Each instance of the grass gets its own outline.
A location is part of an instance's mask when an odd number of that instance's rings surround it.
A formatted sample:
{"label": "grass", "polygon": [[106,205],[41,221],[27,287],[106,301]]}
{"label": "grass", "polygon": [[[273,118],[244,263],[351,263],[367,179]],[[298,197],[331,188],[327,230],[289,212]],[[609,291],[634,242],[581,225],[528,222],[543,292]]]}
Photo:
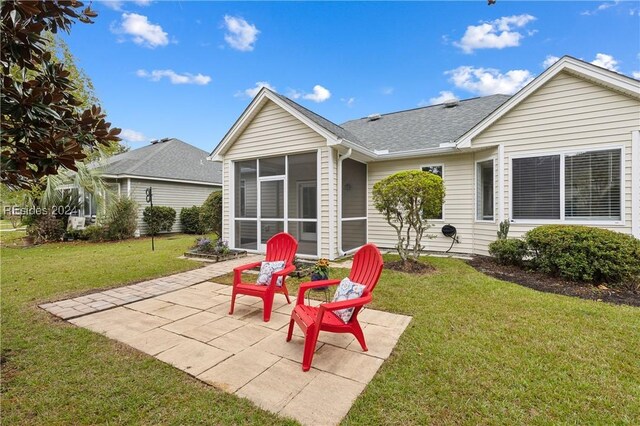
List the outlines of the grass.
{"label": "grass", "polygon": [[165,364],[100,335],[54,319],[36,306],[44,301],[60,299],[95,289],[111,287],[199,267],[197,262],[177,258],[193,241],[192,235],[157,238],[155,252],[151,252],[149,239],[97,244],[83,243],[65,243],[45,245],[26,249],[2,247],[2,301],[2,424],[243,424],[282,424],[288,422],[257,408],[249,402],[209,387]]}
{"label": "grass", "polygon": [[[487,277],[456,259],[434,258],[428,260],[439,272],[419,277],[385,270],[374,295],[374,308],[411,315],[413,319],[393,353],[351,409],[344,424],[640,424],[640,310],[543,293]],[[2,324],[3,350],[10,349],[3,371],[3,422],[7,424],[91,423],[190,424],[279,424],[287,421],[257,408],[248,402],[205,386],[177,370],[101,336],[56,320],[35,308],[35,304],[96,288],[112,286],[195,267],[194,262],[175,259],[191,242],[191,237],[158,240],[158,252],[150,254],[148,240],[109,244],[50,245],[26,250],[2,248]],[[332,268],[332,277],[340,278],[349,272],[345,269]],[[288,280],[288,286],[295,295],[299,280]]]}

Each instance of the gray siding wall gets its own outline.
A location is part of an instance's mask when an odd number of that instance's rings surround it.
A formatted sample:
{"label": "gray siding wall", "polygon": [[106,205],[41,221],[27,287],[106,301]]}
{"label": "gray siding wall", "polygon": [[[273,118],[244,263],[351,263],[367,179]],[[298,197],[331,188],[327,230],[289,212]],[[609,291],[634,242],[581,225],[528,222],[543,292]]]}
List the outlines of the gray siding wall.
{"label": "gray siding wall", "polygon": [[[138,228],[141,234],[146,234],[146,227],[142,218],[142,214],[145,208],[150,205],[146,202],[146,188],[153,187],[153,200],[154,206],[167,206],[176,209],[176,220],[173,227],[172,232],[181,232],[182,229],[179,220],[181,209],[184,207],[200,206],[213,191],[220,190],[220,186],[214,186],[149,180],[137,179],[131,179],[130,190],[130,197],[138,203]],[[121,194],[127,195],[127,179],[121,179]]]}

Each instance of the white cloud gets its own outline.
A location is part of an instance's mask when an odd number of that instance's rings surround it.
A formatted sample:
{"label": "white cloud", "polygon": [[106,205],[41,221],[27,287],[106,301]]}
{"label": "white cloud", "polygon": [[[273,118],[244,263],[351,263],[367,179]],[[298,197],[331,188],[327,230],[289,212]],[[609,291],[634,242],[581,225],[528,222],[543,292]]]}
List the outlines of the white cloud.
{"label": "white cloud", "polygon": [[189,73],[180,74],[170,69],[164,70],[153,70],[149,72],[143,69],[139,69],[135,74],[139,77],[145,78],[155,82],[159,81],[163,78],[168,78],[172,84],[185,84],[206,85],[211,82],[211,77],[200,73],[194,75]]}
{"label": "white cloud", "polygon": [[319,103],[323,102],[327,100],[332,96],[329,90],[320,85],[315,85],[313,88],[313,93],[304,94],[302,97],[304,99]]}
{"label": "white cloud", "polygon": [[146,142],[150,140],[143,133],[130,129],[123,129],[120,134],[119,137],[123,139],[125,142],[134,143]]}
{"label": "white cloud", "polygon": [[552,55],[547,55],[542,65],[545,69],[549,67],[559,60],[560,58],[556,56]]}
{"label": "white cloud", "polygon": [[354,104],[356,100],[355,97],[350,97],[348,98],[341,98],[341,101],[345,103],[348,107],[353,107]]}
{"label": "white cloud", "polygon": [[292,89],[287,90],[287,96],[292,99],[300,99],[300,98],[318,103],[323,102],[327,100],[331,97],[331,92],[327,89],[320,85],[314,85],[312,93],[308,93]]}
{"label": "white cloud", "polygon": [[451,76],[451,80],[455,86],[481,96],[496,94],[512,94],[519,90],[527,84],[533,79],[533,75],[527,70],[511,70],[503,74],[499,70],[490,68],[477,68],[470,66],[462,66],[448,72],[444,73]]}
{"label": "white cloud", "polygon": [[394,92],[394,88],[392,87],[384,87],[381,89],[381,93],[384,95],[392,95]]}
{"label": "white cloud", "polygon": [[444,103],[448,101],[454,101],[459,99],[453,92],[449,91],[440,91],[438,96],[430,98],[428,102],[422,101],[419,104],[419,106],[434,105]]}
{"label": "white cloud", "polygon": [[[101,0],[101,4],[102,3],[109,8],[118,11],[123,11],[123,5],[128,1],[124,0],[123,1],[119,0]],[[136,0],[129,2],[135,4],[139,6],[148,6],[153,2],[150,0]]]}
{"label": "white cloud", "polygon": [[250,24],[243,18],[226,15],[224,17],[225,25],[227,32],[224,37],[225,41],[233,48],[240,51],[252,51],[258,35],[261,32],[252,24]]}
{"label": "white cloud", "polygon": [[133,13],[123,13],[120,26],[111,30],[117,34],[124,34],[132,36],[134,43],[151,48],[168,45],[169,41],[168,34],[164,31],[160,25],[151,23],[146,16]]}
{"label": "white cloud", "polygon": [[250,88],[240,91],[235,94],[236,97],[243,97],[245,96],[251,98],[255,97],[262,88],[265,87],[277,93],[277,89],[268,82],[262,81],[256,82],[254,87]]}
{"label": "white cloud", "polygon": [[[500,49],[507,47],[512,47],[519,46],[520,40],[525,36],[518,31],[514,31],[515,28],[521,28],[525,26],[530,22],[536,19],[533,15],[524,14],[522,15],[515,15],[506,17],[502,17],[493,21],[483,22],[476,26],[472,25],[468,26],[465,33],[459,42],[455,42],[454,45],[460,48],[466,53],[471,53],[477,49],[495,48]],[[534,34],[529,31],[529,35]]]}
{"label": "white cloud", "polygon": [[631,73],[633,74],[632,75],[634,79],[636,79],[640,80],[640,71],[635,71]]}
{"label": "white cloud", "polygon": [[597,53],[595,59],[591,63],[597,66],[613,71],[618,71],[618,62],[613,56],[606,54],[601,53]]}
{"label": "white cloud", "polygon": [[602,3],[599,5],[594,9],[581,12],[581,15],[588,16],[592,16],[597,14],[600,12],[610,8],[617,5],[617,4],[621,2],[618,0],[614,0],[616,1]]}

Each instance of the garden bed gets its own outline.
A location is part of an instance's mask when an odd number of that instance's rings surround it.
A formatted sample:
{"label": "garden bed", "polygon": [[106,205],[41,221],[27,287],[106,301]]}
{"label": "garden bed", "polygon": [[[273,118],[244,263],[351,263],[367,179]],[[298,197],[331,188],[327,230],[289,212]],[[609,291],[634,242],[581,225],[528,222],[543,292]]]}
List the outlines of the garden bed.
{"label": "garden bed", "polygon": [[587,299],[634,306],[640,306],[640,292],[635,290],[620,288],[613,289],[605,285],[596,286],[590,283],[575,282],[556,277],[552,277],[539,272],[530,271],[514,266],[507,266],[499,264],[490,257],[484,256],[477,256],[466,262],[482,273],[502,280],[511,282],[540,291]]}
{"label": "garden bed", "polygon": [[207,253],[199,252],[194,250],[190,250],[186,252],[185,251],[184,256],[190,258],[203,259],[214,262],[220,262],[233,259],[245,257],[247,256],[247,251],[241,250],[229,250],[226,254]]}

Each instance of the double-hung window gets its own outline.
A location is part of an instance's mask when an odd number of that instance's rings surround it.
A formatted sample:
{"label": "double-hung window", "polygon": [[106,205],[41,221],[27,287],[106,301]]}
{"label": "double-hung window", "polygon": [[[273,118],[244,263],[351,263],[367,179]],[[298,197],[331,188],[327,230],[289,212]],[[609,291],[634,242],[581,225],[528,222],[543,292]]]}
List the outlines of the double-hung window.
{"label": "double-hung window", "polygon": [[[434,174],[440,177],[441,178],[443,178],[443,165],[430,165],[428,166],[423,166],[420,170],[425,171]],[[426,217],[426,219],[437,220],[442,220],[443,218],[443,206],[441,206],[440,211],[437,213],[439,214],[431,215],[431,217]]]}
{"label": "double-hung window", "polygon": [[522,158],[513,158],[512,163],[512,219],[519,220],[601,221],[620,221],[622,216],[621,184],[622,180],[622,149],[609,149]]}

